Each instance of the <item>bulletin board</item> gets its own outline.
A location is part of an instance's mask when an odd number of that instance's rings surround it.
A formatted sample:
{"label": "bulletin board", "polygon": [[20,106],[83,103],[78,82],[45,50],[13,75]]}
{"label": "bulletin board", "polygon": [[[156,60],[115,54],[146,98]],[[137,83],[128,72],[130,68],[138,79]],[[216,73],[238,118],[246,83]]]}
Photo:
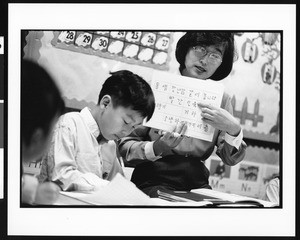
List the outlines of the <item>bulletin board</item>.
{"label": "bulletin board", "polygon": [[53,46],[63,49],[88,54],[124,62],[162,70],[168,70],[168,64],[170,52],[170,48],[172,41],[172,32],[158,32],[136,31],[55,31],[53,40],[52,41]]}

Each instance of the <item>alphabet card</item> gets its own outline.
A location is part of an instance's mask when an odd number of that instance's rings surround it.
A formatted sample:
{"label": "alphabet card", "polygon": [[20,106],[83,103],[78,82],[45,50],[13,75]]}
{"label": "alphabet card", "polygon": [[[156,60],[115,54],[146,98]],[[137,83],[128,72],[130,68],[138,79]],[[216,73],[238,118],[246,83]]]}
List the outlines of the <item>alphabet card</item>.
{"label": "alphabet card", "polygon": [[216,107],[220,107],[224,91],[224,87],[222,84],[209,80],[202,80],[164,72],[154,69],[151,81],[151,86],[154,93],[156,104],[154,113],[150,121],[144,123],[144,125],[150,127],[172,132],[178,122],[187,122],[188,127],[185,135],[191,137],[208,141],[212,141],[214,132],[214,128],[208,124],[202,121],[201,111],[197,104],[198,103],[208,103]]}

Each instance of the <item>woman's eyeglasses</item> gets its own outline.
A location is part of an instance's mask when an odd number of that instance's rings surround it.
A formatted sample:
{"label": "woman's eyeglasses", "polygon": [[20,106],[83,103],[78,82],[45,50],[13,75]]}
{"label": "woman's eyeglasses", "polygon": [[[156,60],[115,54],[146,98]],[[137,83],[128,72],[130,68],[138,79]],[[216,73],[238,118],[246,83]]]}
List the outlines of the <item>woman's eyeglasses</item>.
{"label": "woman's eyeglasses", "polygon": [[213,64],[218,64],[222,63],[222,56],[220,54],[216,53],[208,52],[204,47],[200,46],[194,46],[193,49],[195,53],[195,55],[199,58],[201,58],[208,54],[208,61]]}

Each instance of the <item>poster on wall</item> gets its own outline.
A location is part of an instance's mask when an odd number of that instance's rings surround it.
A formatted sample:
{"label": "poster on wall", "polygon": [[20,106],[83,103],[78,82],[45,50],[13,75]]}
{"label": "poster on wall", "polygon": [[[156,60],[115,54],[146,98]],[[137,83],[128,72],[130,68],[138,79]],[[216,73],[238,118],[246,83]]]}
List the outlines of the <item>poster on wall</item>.
{"label": "poster on wall", "polygon": [[228,193],[232,193],[244,196],[252,197],[262,199],[264,198],[266,185],[270,180],[279,174],[279,166],[265,163],[258,163],[250,161],[246,159],[234,166],[229,166],[225,165],[217,155],[214,155],[205,161],[205,164],[210,171],[210,175],[209,182],[210,186],[215,190]]}

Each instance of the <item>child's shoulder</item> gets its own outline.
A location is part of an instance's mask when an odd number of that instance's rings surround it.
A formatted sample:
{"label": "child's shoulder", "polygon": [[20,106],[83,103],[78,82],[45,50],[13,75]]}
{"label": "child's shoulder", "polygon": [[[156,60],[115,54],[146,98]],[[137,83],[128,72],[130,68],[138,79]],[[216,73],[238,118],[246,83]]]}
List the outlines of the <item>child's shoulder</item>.
{"label": "child's shoulder", "polygon": [[69,127],[77,124],[78,120],[79,122],[81,118],[80,115],[80,113],[78,112],[70,112],[63,114],[59,119],[58,123],[57,121],[57,126],[67,126]]}

